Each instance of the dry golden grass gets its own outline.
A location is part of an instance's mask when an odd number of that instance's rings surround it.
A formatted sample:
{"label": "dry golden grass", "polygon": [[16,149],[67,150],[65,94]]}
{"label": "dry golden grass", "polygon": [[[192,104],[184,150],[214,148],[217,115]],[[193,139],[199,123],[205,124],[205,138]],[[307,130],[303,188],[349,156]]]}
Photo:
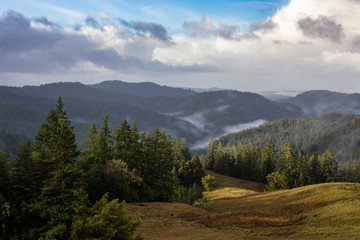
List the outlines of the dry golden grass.
{"label": "dry golden grass", "polygon": [[238,188],[246,193],[238,198],[229,198],[210,201],[201,208],[179,203],[162,203],[128,204],[127,209],[137,219],[141,219],[142,223],[137,232],[146,239],[270,239],[353,239],[360,240],[360,184],[344,183],[334,183],[313,185],[295,189],[264,193],[260,192],[260,186],[255,183],[247,182],[245,190],[242,180],[234,179],[223,176],[217,175],[218,185],[216,190],[227,188]]}
{"label": "dry golden grass", "polygon": [[207,170],[206,174],[210,174],[215,176],[216,182],[215,187],[214,185],[215,190],[210,192],[204,192],[204,196],[211,200],[228,199],[233,198],[237,198],[243,196],[260,192],[262,192],[265,184],[234,178],[230,177],[213,172]]}

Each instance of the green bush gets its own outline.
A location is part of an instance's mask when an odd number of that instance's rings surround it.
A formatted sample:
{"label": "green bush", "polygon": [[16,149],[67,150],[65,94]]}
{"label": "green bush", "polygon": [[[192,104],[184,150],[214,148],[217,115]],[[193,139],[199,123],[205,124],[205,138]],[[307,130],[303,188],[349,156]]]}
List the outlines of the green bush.
{"label": "green bush", "polygon": [[273,191],[277,190],[286,189],[288,188],[287,184],[287,180],[286,177],[281,174],[277,172],[274,172],[270,174],[266,175],[267,183],[264,190],[267,191]]}
{"label": "green bush", "polygon": [[216,182],[215,177],[209,174],[208,175],[203,177],[201,180],[202,183],[205,189],[205,190],[210,191],[212,191],[214,186]]}

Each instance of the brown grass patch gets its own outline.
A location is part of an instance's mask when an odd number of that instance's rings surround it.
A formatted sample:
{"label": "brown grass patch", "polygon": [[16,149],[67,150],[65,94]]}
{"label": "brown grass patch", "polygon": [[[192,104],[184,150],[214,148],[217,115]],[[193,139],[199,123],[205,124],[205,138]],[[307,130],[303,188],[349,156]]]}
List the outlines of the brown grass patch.
{"label": "brown grass patch", "polygon": [[[246,183],[247,191],[252,191],[251,195],[244,195],[237,198],[214,200],[207,203],[201,208],[179,203],[155,203],[129,204],[125,207],[135,218],[143,221],[136,233],[144,236],[146,240],[153,239],[173,239],[177,240],[194,239],[198,240],[243,239],[251,240],[294,239],[308,240],[319,239],[360,239],[360,184],[340,183],[320,184],[289,190],[263,193],[256,190],[256,184]],[[240,181],[235,183],[230,181],[228,177],[218,176],[221,180],[218,186],[225,188],[231,188],[231,186],[224,187],[224,185],[231,185],[244,186],[244,182]]]}

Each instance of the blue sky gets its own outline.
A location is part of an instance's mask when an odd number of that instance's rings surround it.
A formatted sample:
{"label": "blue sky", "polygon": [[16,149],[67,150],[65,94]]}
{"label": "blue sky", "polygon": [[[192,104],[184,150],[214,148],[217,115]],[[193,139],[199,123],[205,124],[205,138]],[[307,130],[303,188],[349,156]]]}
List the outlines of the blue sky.
{"label": "blue sky", "polygon": [[246,0],[241,1],[229,0],[218,1],[212,0],[203,1],[183,0],[171,1],[157,0],[153,1],[113,0],[85,0],[67,1],[55,0],[51,1],[37,0],[13,0],[9,1],[4,1],[0,6],[1,13],[11,9],[30,17],[39,17],[46,16],[59,24],[66,25],[79,24],[87,14],[93,14],[104,13],[113,18],[120,18],[128,20],[142,20],[161,23],[170,28],[175,29],[181,26],[183,21],[198,18],[205,13],[211,16],[215,19],[222,20],[231,21],[235,23],[248,22],[255,22],[273,15],[280,7],[288,3],[288,0],[260,0],[256,1]]}
{"label": "blue sky", "polygon": [[360,92],[360,14],[360,0],[248,0],[198,1],[184,0],[180,1],[86,0],[65,1],[61,0],[2,0],[0,7],[0,85],[23,86],[62,81],[78,81],[84,83],[93,83],[114,79],[132,82],[151,81],[159,84],[180,87],[208,88],[213,87],[228,88],[246,91],[303,91],[313,89],[324,89],[348,92]]}

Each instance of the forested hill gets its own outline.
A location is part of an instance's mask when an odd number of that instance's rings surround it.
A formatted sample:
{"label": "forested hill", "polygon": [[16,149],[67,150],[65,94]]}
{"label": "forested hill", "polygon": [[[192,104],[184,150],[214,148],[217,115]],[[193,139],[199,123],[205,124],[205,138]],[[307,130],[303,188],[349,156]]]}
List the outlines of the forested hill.
{"label": "forested hill", "polygon": [[360,114],[360,94],[357,93],[353,94],[348,94],[328,91],[322,90],[308,91],[300,94],[295,97],[289,98],[282,100],[282,102],[286,102],[299,107],[306,116],[312,116],[327,113],[333,113],[356,114]]}
{"label": "forested hill", "polygon": [[[109,114],[109,125],[111,129],[116,128],[124,120],[136,123],[140,131],[146,131],[156,128],[163,130],[175,137],[186,137],[190,148],[194,148],[207,141],[212,136],[220,136],[226,134],[230,129],[239,129],[237,125],[261,120],[270,121],[285,117],[296,117],[301,115],[301,110],[293,106],[291,111],[286,103],[273,102],[257,94],[252,93],[226,90],[222,91],[196,93],[190,90],[174,88],[147,83],[126,83],[118,81],[109,81],[94,85],[86,85],[79,83],[56,83],[37,86],[13,87],[0,86],[1,117],[0,124],[0,130],[26,136],[27,138],[32,139],[41,122],[50,107],[55,104],[60,95],[67,107],[68,116],[74,126],[79,144],[83,140],[87,130],[92,122],[99,124],[106,114]],[[146,90],[153,93],[142,96],[137,96],[129,93],[141,95]]]}
{"label": "forested hill", "polygon": [[219,139],[223,146],[229,142],[235,144],[240,140],[245,146],[250,139],[255,146],[261,146],[265,143],[267,139],[271,139],[274,143],[276,147],[280,149],[285,143],[289,143],[294,148],[303,150],[308,155],[315,153],[322,153],[329,149],[334,152],[341,162],[353,159],[359,159],[360,155],[360,116],[337,114],[328,114],[320,116],[302,119],[283,119],[272,122],[266,123],[258,127],[243,131],[227,135]]}
{"label": "forested hill", "polygon": [[196,94],[196,92],[191,90],[180,88],[176,88],[165,86],[161,86],[157,84],[150,82],[133,83],[125,82],[117,80],[110,81],[106,81],[96,84],[90,85],[90,86],[98,89],[111,90],[109,91],[125,94],[129,94],[142,97],[154,97],[161,96],[173,98],[177,98],[190,96]]}

